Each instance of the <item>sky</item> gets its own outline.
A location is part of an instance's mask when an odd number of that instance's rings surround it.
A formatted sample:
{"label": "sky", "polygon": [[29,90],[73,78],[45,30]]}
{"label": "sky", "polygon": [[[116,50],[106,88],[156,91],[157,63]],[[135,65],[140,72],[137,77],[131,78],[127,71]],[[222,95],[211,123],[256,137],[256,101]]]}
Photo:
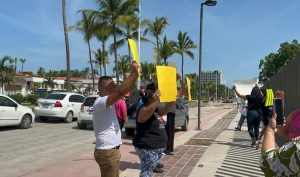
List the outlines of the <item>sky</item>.
{"label": "sky", "polygon": [[[222,70],[223,83],[229,85],[236,80],[258,77],[259,71],[259,61],[272,52],[277,52],[282,42],[290,42],[294,39],[300,40],[300,25],[299,21],[300,11],[300,0],[294,0],[272,0],[218,0],[217,6],[212,7],[204,6],[202,70]],[[47,70],[61,70],[66,68],[65,46],[62,17],[61,0],[1,0],[0,17],[1,31],[0,36],[0,58],[6,55],[19,58],[27,58],[23,70],[36,72],[39,67],[43,67]],[[169,23],[161,37],[167,35],[168,39],[176,40],[179,30],[186,32],[199,47],[200,15],[200,6],[201,0],[141,0],[141,17],[153,20],[157,17],[167,17]],[[81,33],[77,32],[69,33],[71,60],[71,69],[82,69],[89,66],[88,61],[88,48]],[[67,20],[68,26],[74,25],[81,18],[77,11],[83,9],[99,9],[94,0],[66,0],[67,6]],[[195,48],[194,52],[195,56],[194,61],[185,55],[185,73],[198,73],[199,51]],[[149,43],[141,43],[141,61],[153,62],[153,45]],[[181,65],[181,56],[174,55],[168,60],[176,63],[179,69]],[[101,47],[100,43],[93,38],[91,45],[93,51]],[[112,75],[113,56],[109,56],[111,63],[108,68],[108,73]],[[122,54],[127,54],[128,49],[125,47],[118,51]],[[19,62],[17,70],[20,70],[21,66]],[[107,43],[112,44],[112,38]],[[149,36],[151,40],[155,39]]]}

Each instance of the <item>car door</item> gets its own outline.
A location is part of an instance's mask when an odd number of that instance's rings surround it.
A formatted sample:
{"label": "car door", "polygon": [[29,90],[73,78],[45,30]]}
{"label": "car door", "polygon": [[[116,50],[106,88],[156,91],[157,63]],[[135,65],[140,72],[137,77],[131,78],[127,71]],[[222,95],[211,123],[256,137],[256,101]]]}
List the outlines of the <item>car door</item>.
{"label": "car door", "polygon": [[78,117],[80,110],[80,108],[85,98],[86,97],[84,97],[80,95],[72,95],[69,97],[69,101],[71,105],[74,112],[74,117]]}
{"label": "car door", "polygon": [[18,110],[17,104],[15,102],[8,98],[3,96],[0,96],[0,124],[3,125],[11,125],[18,124],[20,119],[22,115],[21,114]]}
{"label": "car door", "polygon": [[178,127],[183,125],[184,123],[185,118],[184,113],[184,109],[183,105],[177,102],[176,103],[176,109],[174,110],[175,116],[175,127]]}

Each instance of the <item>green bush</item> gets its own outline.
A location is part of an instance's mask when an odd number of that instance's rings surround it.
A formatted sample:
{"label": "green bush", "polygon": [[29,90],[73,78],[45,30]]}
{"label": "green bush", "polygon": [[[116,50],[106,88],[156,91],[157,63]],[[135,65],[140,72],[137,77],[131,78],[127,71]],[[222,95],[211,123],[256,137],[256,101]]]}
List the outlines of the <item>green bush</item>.
{"label": "green bush", "polygon": [[27,95],[26,100],[26,101],[31,103],[32,104],[36,104],[38,98],[40,98],[40,96],[31,94],[32,95]]}
{"label": "green bush", "polygon": [[11,95],[9,96],[17,102],[17,103],[21,104],[25,99],[25,97],[18,93],[19,94]]}

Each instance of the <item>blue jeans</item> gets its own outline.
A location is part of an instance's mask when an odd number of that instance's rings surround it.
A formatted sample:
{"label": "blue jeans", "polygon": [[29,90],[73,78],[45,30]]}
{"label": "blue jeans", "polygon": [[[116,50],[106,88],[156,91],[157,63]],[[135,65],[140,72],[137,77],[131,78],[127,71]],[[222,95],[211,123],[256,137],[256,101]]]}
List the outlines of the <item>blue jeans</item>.
{"label": "blue jeans", "polygon": [[247,114],[247,118],[248,130],[249,134],[252,139],[255,138],[257,141],[259,137],[259,132],[260,122],[262,118],[262,114],[261,110],[248,110]]}
{"label": "blue jeans", "polygon": [[154,168],[156,167],[159,162],[159,161],[162,156],[162,154],[164,150],[164,148],[158,149],[142,149],[135,147],[135,149],[140,159],[141,167],[140,177],[151,177],[153,173]]}
{"label": "blue jeans", "polygon": [[241,129],[242,125],[243,125],[244,121],[246,118],[246,116],[241,115],[241,116],[237,125],[237,128],[240,129]]}

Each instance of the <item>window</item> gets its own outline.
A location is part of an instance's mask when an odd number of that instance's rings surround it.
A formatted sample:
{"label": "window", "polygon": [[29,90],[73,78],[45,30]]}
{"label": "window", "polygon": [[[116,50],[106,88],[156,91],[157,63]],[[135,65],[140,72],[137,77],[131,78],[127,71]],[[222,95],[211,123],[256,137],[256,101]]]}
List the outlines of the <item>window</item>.
{"label": "window", "polygon": [[86,98],[84,102],[84,106],[91,106],[89,107],[93,106],[94,103],[96,99],[96,97],[90,97]]}
{"label": "window", "polygon": [[0,97],[0,106],[13,107],[17,106],[16,105],[16,103],[15,103],[11,100],[5,97],[1,96]]}
{"label": "window", "polygon": [[72,102],[83,103],[84,99],[84,97],[79,95],[71,95],[69,98],[69,102]]}
{"label": "window", "polygon": [[44,98],[44,99],[59,100],[63,100],[65,98],[66,94],[50,94],[45,97]]}

